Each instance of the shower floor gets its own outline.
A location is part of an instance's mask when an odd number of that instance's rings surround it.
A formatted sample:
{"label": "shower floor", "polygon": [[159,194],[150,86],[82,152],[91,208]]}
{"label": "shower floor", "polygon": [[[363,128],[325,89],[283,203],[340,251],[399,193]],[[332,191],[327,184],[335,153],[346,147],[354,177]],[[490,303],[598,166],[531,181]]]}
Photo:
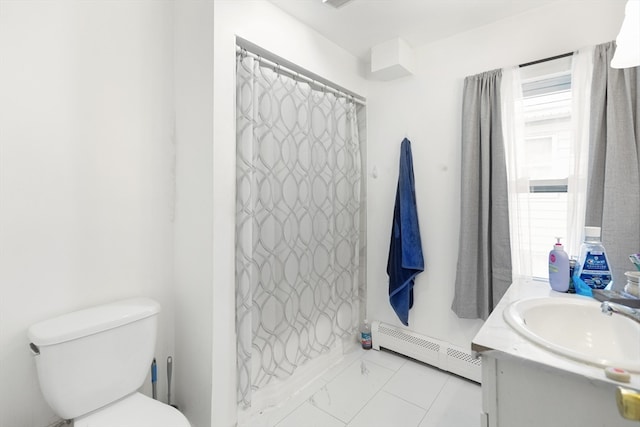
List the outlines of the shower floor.
{"label": "shower floor", "polygon": [[481,390],[478,384],[391,352],[371,350],[357,350],[346,355],[344,359],[320,377],[275,408],[271,408],[243,423],[243,427],[358,427],[480,427]]}

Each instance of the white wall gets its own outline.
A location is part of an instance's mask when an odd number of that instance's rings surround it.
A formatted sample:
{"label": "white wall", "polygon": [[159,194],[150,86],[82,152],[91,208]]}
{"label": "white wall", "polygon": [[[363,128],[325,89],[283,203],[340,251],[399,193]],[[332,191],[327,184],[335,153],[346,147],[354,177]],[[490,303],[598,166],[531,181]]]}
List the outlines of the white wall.
{"label": "white wall", "polygon": [[174,21],[175,29],[175,100],[177,144],[176,169],[177,180],[175,236],[175,351],[176,355],[175,396],[177,404],[189,419],[193,427],[206,427],[211,425],[211,406],[212,387],[213,291],[213,164],[213,2],[207,1],[176,0]]}
{"label": "white wall", "polygon": [[359,63],[354,57],[281,11],[268,2],[262,0],[248,1],[219,0],[215,2],[214,39],[215,43],[214,64],[214,144],[213,148],[214,170],[213,190],[214,198],[214,247],[213,370],[214,388],[212,425],[221,427],[234,425],[236,414],[234,305],[234,257],[235,185],[235,35],[239,36],[306,69],[356,93],[366,96],[366,81],[359,76]]}
{"label": "white wall", "polygon": [[468,348],[471,340],[481,325],[481,321],[460,319],[450,310],[454,289],[459,233],[460,155],[460,130],[463,77],[486,71],[544,58],[615,39],[624,13],[624,0],[587,2],[563,1],[416,49],[416,75],[387,83],[371,83],[368,95],[368,160],[369,172],[376,166],[379,173],[378,179],[368,178],[368,307],[370,318],[401,326],[388,302],[386,265],[394,198],[397,180],[400,141],[407,135],[412,142],[418,208],[426,269],[415,281],[415,305],[410,312],[409,329]]}
{"label": "white wall", "polygon": [[[26,329],[32,323],[69,310],[132,295],[150,295],[163,304],[157,353],[163,375],[166,355],[173,354],[173,305],[176,309],[176,399],[196,427],[233,425],[235,420],[234,250],[235,121],[234,116],[234,40],[235,34],[368,98],[368,166],[378,168],[379,178],[368,178],[368,245],[369,317],[398,324],[387,300],[386,261],[401,138],[408,136],[413,143],[420,217],[427,269],[416,282],[416,303],[410,318],[411,329],[466,347],[481,322],[457,319],[450,310],[457,254],[459,193],[459,130],[462,83],[465,76],[556,54],[614,39],[622,17],[624,0],[577,2],[566,1],[420,48],[416,76],[386,83],[364,82],[357,59],[263,0],[237,2],[232,0],[158,2],[150,0],[135,2],[0,2],[0,334],[0,426],[41,427],[56,419],[40,395],[35,370],[27,346]],[[178,148],[175,156],[174,121]],[[162,381],[160,395],[167,395]]]}
{"label": "white wall", "polygon": [[[34,362],[28,348],[27,327],[35,322],[69,311],[122,298],[143,295],[155,298],[163,305],[156,356],[163,361],[173,352],[173,311],[170,297],[173,271],[173,108],[172,5],[166,2],[144,1],[131,2],[1,1],[0,12],[0,425],[10,427],[43,427],[56,419],[40,394]],[[166,396],[165,383],[161,383],[161,396]]]}

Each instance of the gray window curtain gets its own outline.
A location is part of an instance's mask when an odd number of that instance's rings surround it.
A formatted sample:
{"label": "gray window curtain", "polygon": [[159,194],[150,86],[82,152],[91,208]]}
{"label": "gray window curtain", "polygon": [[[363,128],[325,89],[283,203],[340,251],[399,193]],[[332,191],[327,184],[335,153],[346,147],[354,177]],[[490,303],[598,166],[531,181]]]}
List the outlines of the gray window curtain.
{"label": "gray window curtain", "polygon": [[461,211],[459,249],[455,290],[452,309],[459,317],[486,319],[512,282],[506,165],[501,121],[500,100],[501,69],[466,77],[464,84],[462,122],[462,152]]}
{"label": "gray window curtain", "polygon": [[637,67],[622,69],[613,69],[609,65],[615,51],[615,41],[596,46],[594,54],[594,66],[592,83],[590,129],[590,160],[586,217],[586,225],[602,227],[602,236],[610,263],[613,267],[614,289],[623,289],[625,282],[624,272],[633,268],[628,260],[628,255],[640,251],[640,76]]}

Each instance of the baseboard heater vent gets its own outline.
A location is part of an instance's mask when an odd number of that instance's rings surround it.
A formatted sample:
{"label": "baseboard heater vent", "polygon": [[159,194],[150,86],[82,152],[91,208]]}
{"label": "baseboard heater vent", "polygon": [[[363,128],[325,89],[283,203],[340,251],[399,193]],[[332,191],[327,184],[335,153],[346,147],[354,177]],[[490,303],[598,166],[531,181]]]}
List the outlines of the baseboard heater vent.
{"label": "baseboard heater vent", "polygon": [[466,350],[446,342],[418,334],[412,331],[375,321],[372,324],[372,344],[375,351],[384,348],[428,364],[438,368],[464,377],[479,383],[481,382],[481,358],[474,358],[470,350]]}

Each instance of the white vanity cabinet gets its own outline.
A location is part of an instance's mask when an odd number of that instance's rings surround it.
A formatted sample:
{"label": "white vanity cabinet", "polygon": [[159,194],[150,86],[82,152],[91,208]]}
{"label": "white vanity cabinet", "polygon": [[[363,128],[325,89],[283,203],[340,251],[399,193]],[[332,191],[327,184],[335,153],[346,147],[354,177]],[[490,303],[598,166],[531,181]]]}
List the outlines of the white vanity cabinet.
{"label": "white vanity cabinet", "polygon": [[619,415],[615,399],[616,385],[606,382],[591,379],[546,366],[515,358],[501,358],[486,354],[482,356],[482,383],[483,427],[638,427],[640,423],[626,420]]}
{"label": "white vanity cabinet", "polygon": [[[503,310],[512,302],[526,298],[563,296],[551,291],[547,283],[531,281],[521,281],[513,284],[503,299],[473,340],[472,349],[482,357],[482,427],[639,427],[640,423],[624,419],[619,413],[616,402],[616,391],[618,386],[640,391],[640,374],[632,374],[630,383],[617,382],[606,377],[602,368],[580,363],[548,351],[517,334],[503,319]],[[627,337],[637,340],[640,346],[640,337]]]}

